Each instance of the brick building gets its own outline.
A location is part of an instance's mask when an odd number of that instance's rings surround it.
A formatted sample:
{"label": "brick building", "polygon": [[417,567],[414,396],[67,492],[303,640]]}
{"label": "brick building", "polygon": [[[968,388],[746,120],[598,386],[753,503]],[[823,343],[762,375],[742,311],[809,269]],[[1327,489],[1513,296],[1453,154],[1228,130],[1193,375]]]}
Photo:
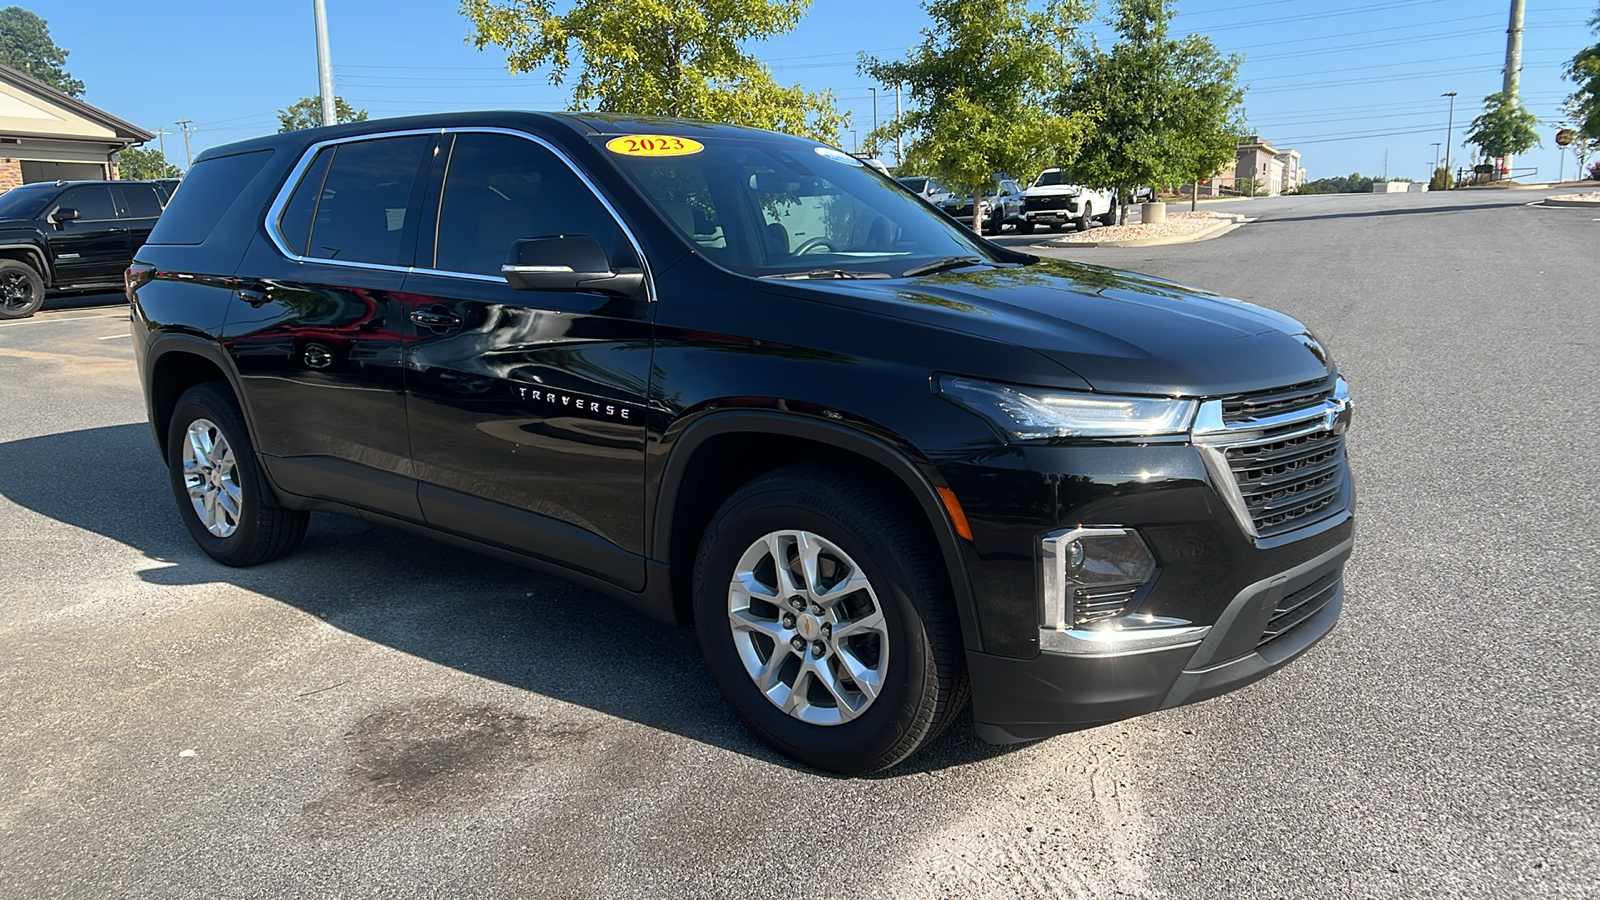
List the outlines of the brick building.
{"label": "brick building", "polygon": [[112,179],[117,178],[117,154],[128,147],[154,139],[151,133],[41,83],[9,67],[0,64],[0,191],[38,181]]}

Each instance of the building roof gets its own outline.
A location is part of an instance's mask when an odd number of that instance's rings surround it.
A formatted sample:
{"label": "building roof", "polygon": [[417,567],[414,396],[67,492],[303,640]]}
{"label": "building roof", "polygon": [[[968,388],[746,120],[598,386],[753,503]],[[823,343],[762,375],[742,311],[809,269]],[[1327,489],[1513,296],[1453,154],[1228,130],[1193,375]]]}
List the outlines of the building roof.
{"label": "building roof", "polygon": [[45,102],[62,108],[110,131],[119,139],[132,143],[143,143],[154,139],[154,134],[45,84],[11,67],[0,64],[0,82],[33,95]]}

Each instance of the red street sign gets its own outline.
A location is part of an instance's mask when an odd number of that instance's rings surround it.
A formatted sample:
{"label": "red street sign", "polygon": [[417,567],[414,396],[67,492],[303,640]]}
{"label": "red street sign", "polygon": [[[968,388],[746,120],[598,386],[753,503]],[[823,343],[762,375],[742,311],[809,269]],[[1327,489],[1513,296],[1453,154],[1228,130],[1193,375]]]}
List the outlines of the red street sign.
{"label": "red street sign", "polygon": [[1560,129],[1555,136],[1555,142],[1558,147],[1566,147],[1573,143],[1576,138],[1576,132],[1571,129]]}

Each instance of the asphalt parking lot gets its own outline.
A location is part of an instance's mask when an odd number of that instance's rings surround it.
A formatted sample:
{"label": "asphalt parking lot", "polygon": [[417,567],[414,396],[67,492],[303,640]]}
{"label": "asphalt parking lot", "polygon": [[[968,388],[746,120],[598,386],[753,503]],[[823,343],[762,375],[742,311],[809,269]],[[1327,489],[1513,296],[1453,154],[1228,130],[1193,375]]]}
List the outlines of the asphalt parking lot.
{"label": "asphalt parking lot", "polygon": [[1593,897],[1600,893],[1600,588],[1600,448],[1594,404],[1600,325],[1600,213],[1529,207],[1527,192],[1282,198],[1218,206],[1259,218],[1215,240],[1170,247],[1075,249],[1059,255],[1144,272],[1274,307],[1309,322],[1350,378],[1358,406],[1350,445],[1358,488],[1358,538],[1341,625],[1303,659],[1272,678],[1217,700],[1019,747],[987,747],[965,722],[903,767],[872,779],[840,780],[796,767],[747,736],[711,686],[692,638],[565,583],[362,522],[319,515],[299,552],[258,570],[228,570],[203,557],[180,525],[144,415],[122,306],[64,302],[30,320],[0,324],[0,585],[0,897],[1206,897]]}

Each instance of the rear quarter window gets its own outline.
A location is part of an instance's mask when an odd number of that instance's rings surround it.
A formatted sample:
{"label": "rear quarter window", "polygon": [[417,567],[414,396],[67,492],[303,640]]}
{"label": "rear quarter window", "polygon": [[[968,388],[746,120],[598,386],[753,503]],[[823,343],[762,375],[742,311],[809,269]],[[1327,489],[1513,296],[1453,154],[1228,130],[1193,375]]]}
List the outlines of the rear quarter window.
{"label": "rear quarter window", "polygon": [[274,151],[268,149],[203,160],[194,165],[184,179],[183,190],[174,194],[171,202],[159,219],[146,244],[202,244],[253,177],[259,173]]}

